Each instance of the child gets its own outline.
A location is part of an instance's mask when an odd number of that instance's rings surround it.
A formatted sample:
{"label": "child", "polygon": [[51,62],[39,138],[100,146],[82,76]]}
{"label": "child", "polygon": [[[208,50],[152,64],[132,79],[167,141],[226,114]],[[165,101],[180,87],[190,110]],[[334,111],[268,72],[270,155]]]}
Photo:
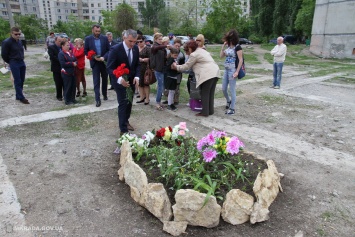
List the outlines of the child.
{"label": "child", "polygon": [[167,75],[164,82],[165,88],[167,90],[169,90],[168,97],[168,110],[176,111],[177,109],[174,104],[174,99],[175,91],[177,87],[177,78],[179,74],[180,73],[175,70],[171,69],[171,65],[177,60],[179,54],[179,50],[175,48],[171,47],[173,48],[170,48],[170,53],[167,60],[167,71],[166,73]]}

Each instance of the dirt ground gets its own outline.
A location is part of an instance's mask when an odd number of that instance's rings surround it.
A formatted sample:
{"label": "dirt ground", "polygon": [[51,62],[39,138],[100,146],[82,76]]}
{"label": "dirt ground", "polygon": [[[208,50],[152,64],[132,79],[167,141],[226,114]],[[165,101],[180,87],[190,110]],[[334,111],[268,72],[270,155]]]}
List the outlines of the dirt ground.
{"label": "dirt ground", "polygon": [[[306,236],[355,236],[355,172],[355,107],[354,84],[343,84],[326,81],[339,74],[311,78],[307,70],[285,65],[281,90],[270,89],[272,74],[255,74],[255,79],[238,81],[237,112],[234,116],[225,116],[225,100],[221,98],[215,100],[215,114],[207,118],[197,118],[186,105],[187,101],[181,101],[176,112],[154,110],[154,95],[149,106],[134,104],[130,122],[136,128],[135,133],[141,135],[148,130],[162,126],[173,126],[184,120],[194,137],[200,138],[214,129],[224,130],[229,134],[238,136],[246,145],[246,149],[266,158],[274,160],[279,171],[285,175],[281,182],[283,190],[270,208],[270,220],[255,225],[245,224],[234,226],[221,221],[218,227],[211,229],[188,226],[185,236],[225,237],[266,236],[294,236],[300,231]],[[0,100],[0,236],[145,236],[149,237],[170,236],[162,230],[162,223],[130,198],[129,186],[118,180],[119,156],[113,152],[117,146],[115,142],[118,137],[117,108],[114,91],[109,91],[108,99],[98,110],[93,103],[83,107],[87,112],[79,112],[79,106],[57,111],[64,103],[56,101],[54,94],[36,92],[26,93],[31,105],[22,105],[14,99],[14,90],[1,92]],[[45,68],[39,62],[43,48],[30,46],[26,54],[27,76],[34,75]],[[78,115],[56,118],[50,113],[42,120],[44,113],[50,111],[58,115],[71,112]],[[264,62],[250,67],[271,69],[272,65]],[[11,126],[13,119],[22,119],[22,124]],[[256,53],[266,52],[258,46],[253,46]],[[35,230],[18,230],[22,226],[31,227]],[[88,75],[87,80],[92,89],[92,79]],[[39,121],[30,122],[28,115]],[[48,81],[54,84],[49,76]],[[36,230],[43,227],[47,230]],[[94,95],[91,88],[89,94]],[[1,184],[7,181],[7,186]]]}

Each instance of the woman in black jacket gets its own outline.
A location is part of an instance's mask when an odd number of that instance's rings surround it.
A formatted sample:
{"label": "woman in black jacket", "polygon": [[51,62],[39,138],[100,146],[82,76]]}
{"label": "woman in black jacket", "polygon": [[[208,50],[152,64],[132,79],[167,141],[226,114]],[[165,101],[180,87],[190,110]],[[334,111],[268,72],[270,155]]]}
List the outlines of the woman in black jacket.
{"label": "woman in black jacket", "polygon": [[164,76],[166,69],[166,65],[167,55],[166,48],[170,49],[170,46],[166,45],[165,46],[162,42],[163,35],[161,33],[157,33],[155,34],[154,35],[154,43],[151,49],[151,56],[150,65],[153,70],[154,68],[154,72],[157,80],[158,86],[157,85],[156,104],[156,108],[161,111],[163,108],[161,102],[162,93],[164,92]]}
{"label": "woman in black jacket", "polygon": [[77,65],[77,60],[74,55],[70,52],[70,43],[65,39],[61,42],[62,50],[58,55],[58,59],[62,68],[61,71],[61,75],[63,80],[64,88],[64,96],[65,104],[68,105],[78,103],[75,99],[76,83],[75,72],[75,68]]}

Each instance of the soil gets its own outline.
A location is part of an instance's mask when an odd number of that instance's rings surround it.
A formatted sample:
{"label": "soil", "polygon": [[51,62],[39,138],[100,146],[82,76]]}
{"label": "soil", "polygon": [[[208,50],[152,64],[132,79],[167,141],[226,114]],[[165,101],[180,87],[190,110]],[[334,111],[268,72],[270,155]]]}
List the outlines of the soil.
{"label": "soil", "polygon": [[[215,100],[215,114],[207,118],[197,118],[186,105],[187,101],[181,101],[176,112],[155,110],[152,96],[150,105],[134,104],[130,122],[135,128],[135,133],[142,136],[146,131],[163,126],[173,126],[184,120],[196,138],[201,138],[215,128],[239,137],[244,142],[247,150],[274,161],[278,169],[285,176],[281,181],[283,190],[270,208],[270,220],[253,225],[247,223],[236,226],[225,223],[222,219],[218,227],[211,229],[188,226],[185,236],[281,236],[293,236],[300,231],[306,236],[355,236],[355,193],[354,189],[355,173],[355,109],[354,85],[326,81],[342,73],[311,78],[307,67],[284,66],[281,90],[270,89],[272,75],[254,73],[255,78],[238,82],[237,113],[233,116],[225,116],[225,101],[222,97]],[[119,156],[113,152],[117,146],[115,142],[118,137],[117,106],[114,91],[109,91],[109,101],[104,101],[99,109],[93,103],[86,106],[74,106],[62,111],[63,103],[55,100],[55,94],[27,90],[25,86],[25,92],[31,104],[24,105],[15,100],[13,89],[1,91],[0,99],[0,236],[145,236],[149,237],[170,236],[162,230],[163,224],[143,208],[136,204],[130,196],[129,186],[118,180]],[[29,46],[26,52],[27,78],[49,68],[42,57],[43,47]],[[247,65],[252,68],[271,69],[272,65],[264,61],[262,54],[267,52],[254,44],[254,52],[259,53],[262,64]],[[93,97],[92,79],[87,75],[89,99]],[[31,227],[35,230],[17,230],[22,226]],[[48,83],[54,87],[53,79],[48,76]],[[61,230],[49,230],[56,227]],[[37,230],[42,227],[46,230]]]}

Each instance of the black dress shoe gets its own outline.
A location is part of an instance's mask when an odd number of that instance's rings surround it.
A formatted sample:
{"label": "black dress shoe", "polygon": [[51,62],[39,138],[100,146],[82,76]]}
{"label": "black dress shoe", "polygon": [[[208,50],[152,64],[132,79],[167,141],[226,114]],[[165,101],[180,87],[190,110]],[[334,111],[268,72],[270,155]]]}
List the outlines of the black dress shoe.
{"label": "black dress shoe", "polygon": [[136,102],[137,103],[143,103],[144,102],[146,98],[145,98],[141,100]]}
{"label": "black dress shoe", "polygon": [[30,104],[28,100],[26,99],[21,99],[20,102],[24,104]]}
{"label": "black dress shoe", "polygon": [[195,116],[199,116],[208,117],[208,115],[200,114],[202,113],[199,113],[195,114]]}
{"label": "black dress shoe", "polygon": [[96,101],[96,107],[100,107],[101,105],[101,101]]}
{"label": "black dress shoe", "polygon": [[109,99],[108,98],[107,96],[104,96],[104,99],[105,101]]}
{"label": "black dress shoe", "polygon": [[112,86],[107,90],[114,90],[114,87]]}
{"label": "black dress shoe", "polygon": [[62,101],[64,99],[60,98],[57,98],[58,101]]}
{"label": "black dress shoe", "polygon": [[127,129],[130,131],[134,131],[134,128],[129,124],[127,124]]}

